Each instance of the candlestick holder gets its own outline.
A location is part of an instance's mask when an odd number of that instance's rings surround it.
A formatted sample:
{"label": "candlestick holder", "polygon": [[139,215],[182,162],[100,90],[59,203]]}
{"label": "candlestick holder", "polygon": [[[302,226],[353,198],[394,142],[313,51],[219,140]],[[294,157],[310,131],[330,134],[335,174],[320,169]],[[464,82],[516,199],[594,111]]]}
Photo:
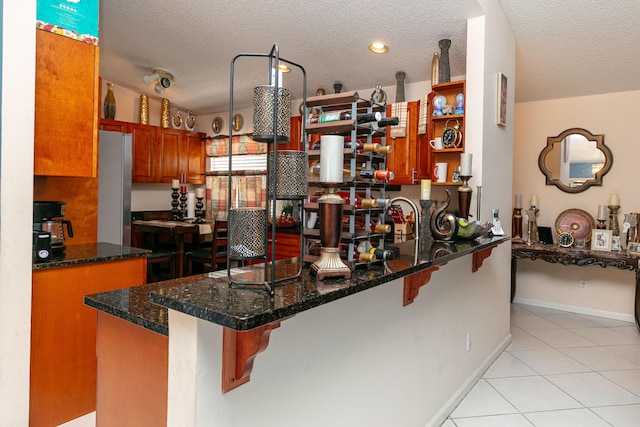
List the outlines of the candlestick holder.
{"label": "candlestick holder", "polygon": [[327,277],[342,277],[351,278],[351,269],[341,260],[339,245],[341,236],[344,201],[336,192],[336,187],[342,183],[323,183],[322,185],[327,187],[327,192],[318,199],[318,210],[320,225],[320,235],[322,252],[320,258],[311,265],[310,271],[315,274],[318,279],[322,280]]}
{"label": "candlestick holder", "polygon": [[185,218],[187,215],[186,209],[187,207],[187,192],[185,191],[181,191],[180,194],[180,206],[179,204],[180,209],[181,219]]}
{"label": "candlestick holder", "polygon": [[528,237],[527,244],[529,245],[539,243],[539,236],[537,223],[536,216],[539,211],[540,210],[533,206],[527,211],[528,223]]}
{"label": "candlestick holder", "polygon": [[472,194],[473,190],[468,185],[468,180],[473,176],[469,175],[460,175],[460,179],[462,180],[462,185],[457,189],[458,193],[459,205],[460,218],[469,219],[469,212]]}
{"label": "candlestick holder", "polygon": [[620,207],[619,205],[610,205],[608,206],[609,212],[609,230],[612,230],[612,236],[619,236],[619,226],[617,216],[617,212]]}
{"label": "candlestick holder", "polygon": [[424,242],[428,241],[432,237],[430,225],[430,218],[431,212],[432,200],[420,200],[421,212],[419,222],[419,239]]}
{"label": "candlestick holder", "polygon": [[205,222],[204,217],[204,210],[203,197],[196,197],[195,211],[196,219],[196,223],[200,224]]}
{"label": "candlestick holder", "polygon": [[524,241],[522,237],[522,208],[514,208],[513,212],[512,225],[514,237],[512,239],[513,242],[518,243],[523,243]]}
{"label": "candlestick holder", "polygon": [[607,219],[600,219],[598,218],[597,220],[596,229],[607,229],[606,220]]}
{"label": "candlestick holder", "polygon": [[178,209],[179,203],[178,198],[179,200],[180,195],[179,193],[179,189],[175,188],[172,188],[172,193],[171,195],[172,199],[171,203],[172,207],[169,217],[169,220],[174,221],[178,221],[182,219],[181,215],[180,214],[180,210]]}

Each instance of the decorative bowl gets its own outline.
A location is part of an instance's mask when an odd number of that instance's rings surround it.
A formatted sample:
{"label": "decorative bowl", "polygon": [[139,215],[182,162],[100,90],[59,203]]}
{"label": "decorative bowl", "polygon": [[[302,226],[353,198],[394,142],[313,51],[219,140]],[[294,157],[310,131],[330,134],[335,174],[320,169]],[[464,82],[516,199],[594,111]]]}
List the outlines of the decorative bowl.
{"label": "decorative bowl", "polygon": [[493,225],[491,222],[481,222],[477,221],[471,222],[467,222],[466,220],[459,218],[458,223],[459,225],[457,235],[458,238],[467,239],[475,239],[489,234],[491,229]]}

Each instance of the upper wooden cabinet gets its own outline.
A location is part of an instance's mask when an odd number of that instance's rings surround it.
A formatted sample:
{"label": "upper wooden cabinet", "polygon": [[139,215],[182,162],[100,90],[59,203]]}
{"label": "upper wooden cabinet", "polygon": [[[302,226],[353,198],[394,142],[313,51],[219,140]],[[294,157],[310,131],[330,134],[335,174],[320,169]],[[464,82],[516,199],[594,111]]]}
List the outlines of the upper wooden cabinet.
{"label": "upper wooden cabinet", "polygon": [[205,141],[206,134],[175,129],[162,128],[155,126],[101,119],[100,124],[100,130],[115,131],[132,134],[133,160],[132,183],[170,183],[174,179],[179,179],[181,173],[185,173],[187,177],[187,182],[193,184],[205,184],[205,178],[204,174],[206,162]]}
{"label": "upper wooden cabinet", "polygon": [[[428,140],[425,146],[426,135],[418,135],[418,127],[420,107],[419,101],[407,102],[407,113],[406,136],[394,138],[388,137],[387,144],[393,146],[393,151],[387,155],[387,161],[388,169],[394,172],[394,179],[388,182],[392,185],[405,185],[418,184],[421,179],[430,179]],[[392,106],[388,106],[388,116],[397,116],[398,113],[393,111]]]}
{"label": "upper wooden cabinet", "polygon": [[36,30],[35,130],[34,139],[34,175],[50,176],[91,177],[97,176],[98,81],[98,48],[92,45],[41,30]]}

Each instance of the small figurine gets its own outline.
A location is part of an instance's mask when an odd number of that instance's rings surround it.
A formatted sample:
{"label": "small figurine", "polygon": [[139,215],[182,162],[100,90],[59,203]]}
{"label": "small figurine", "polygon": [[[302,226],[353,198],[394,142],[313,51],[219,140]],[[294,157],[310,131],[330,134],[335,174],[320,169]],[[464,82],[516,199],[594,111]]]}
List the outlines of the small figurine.
{"label": "small figurine", "polygon": [[456,105],[455,114],[464,114],[464,96],[462,93],[458,93],[455,98]]}

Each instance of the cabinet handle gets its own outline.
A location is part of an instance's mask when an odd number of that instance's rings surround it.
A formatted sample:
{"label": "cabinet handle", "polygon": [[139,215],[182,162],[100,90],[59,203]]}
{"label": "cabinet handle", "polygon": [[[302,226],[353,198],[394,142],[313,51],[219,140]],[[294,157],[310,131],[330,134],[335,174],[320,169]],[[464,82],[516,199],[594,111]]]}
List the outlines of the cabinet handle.
{"label": "cabinet handle", "polygon": [[416,177],[415,179],[417,173],[417,169],[413,168],[412,167],[411,176],[411,184],[415,184],[417,182]]}

